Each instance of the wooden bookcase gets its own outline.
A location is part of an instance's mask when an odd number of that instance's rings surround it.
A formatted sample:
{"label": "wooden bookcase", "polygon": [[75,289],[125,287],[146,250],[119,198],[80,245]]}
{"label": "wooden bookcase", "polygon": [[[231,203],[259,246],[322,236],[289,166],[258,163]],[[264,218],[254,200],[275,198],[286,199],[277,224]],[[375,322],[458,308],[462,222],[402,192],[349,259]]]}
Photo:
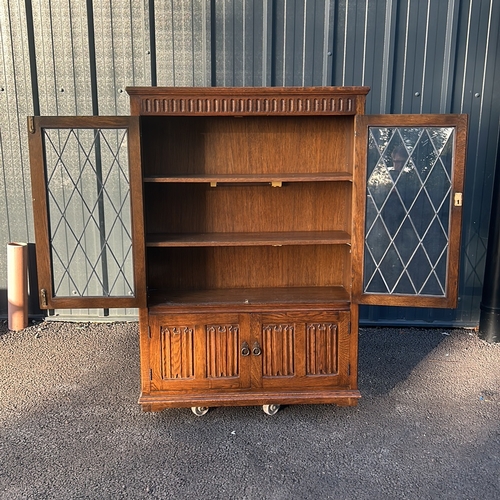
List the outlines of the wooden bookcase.
{"label": "wooden bookcase", "polygon": [[[40,218],[36,237],[42,307],[139,307],[141,358],[141,403],[143,409],[154,411],[169,407],[190,407],[199,415],[208,407],[226,405],[261,405],[271,414],[282,404],[311,403],[355,404],[360,395],[357,384],[358,303],[452,307],[456,299],[462,191],[467,119],[463,115],[363,116],[367,87],[293,88],[131,88],[127,89],[131,99],[131,117],[55,118],[39,117],[29,120],[35,215]],[[96,146],[84,147],[80,134],[95,127],[101,131],[89,143],[119,149],[124,141],[107,138],[108,129],[118,128],[126,139],[129,155],[111,153],[107,171],[97,159],[91,170],[100,175],[94,213],[105,214],[109,203],[120,221],[127,218],[130,252],[121,251],[132,262],[118,267],[116,278],[102,278],[96,264],[89,266],[107,288],[102,297],[74,289],[75,278],[65,290],[64,284],[77,265],[53,248],[60,217],[69,226],[72,218],[58,208],[65,193],[51,195],[49,184],[64,163],[65,148],[50,164],[50,150],[77,137],[74,156],[93,157]],[[115,192],[122,181],[110,181],[112,195],[100,193],[119,164],[130,190],[120,198]],[[116,234],[101,236],[103,246],[116,262],[117,246],[126,246]],[[397,151],[396,143],[406,151],[405,174],[395,170],[388,155]],[[391,229],[389,206],[395,201],[407,209],[395,230]],[[412,204],[404,198],[411,174],[419,181]],[[109,282],[127,281],[129,292],[109,293]],[[421,283],[414,269],[421,258],[429,268]],[[381,178],[392,191],[378,202]],[[52,137],[53,129],[71,130],[69,136]],[[64,215],[51,215],[51,203]],[[428,228],[421,231],[417,222],[421,217]],[[391,283],[394,266],[400,276]],[[86,199],[83,188],[76,187],[82,199]],[[118,213],[116,206],[131,208]],[[104,224],[95,224],[100,235]],[[101,267],[103,253],[96,253]],[[64,262],[60,271],[54,261]],[[371,175],[364,165],[371,162]],[[393,258],[401,265],[387,264]]]}

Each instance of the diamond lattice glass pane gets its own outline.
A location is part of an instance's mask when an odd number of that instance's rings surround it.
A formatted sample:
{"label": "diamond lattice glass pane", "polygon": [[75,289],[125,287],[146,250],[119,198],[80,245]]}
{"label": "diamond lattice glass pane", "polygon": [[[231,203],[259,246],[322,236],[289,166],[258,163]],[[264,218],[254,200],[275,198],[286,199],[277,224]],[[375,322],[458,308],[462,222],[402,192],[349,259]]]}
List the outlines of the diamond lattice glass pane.
{"label": "diamond lattice glass pane", "polygon": [[127,131],[123,129],[44,129],[51,250],[54,297],[77,296],[83,297],[98,296],[116,297],[132,295],[134,290],[133,277],[130,198],[128,167]]}
{"label": "diamond lattice glass pane", "polygon": [[368,175],[365,223],[365,249],[364,292],[369,293],[392,293],[414,295],[444,296],[446,288],[447,254],[449,239],[449,219],[451,200],[451,170],[454,127],[369,127],[367,170]]}

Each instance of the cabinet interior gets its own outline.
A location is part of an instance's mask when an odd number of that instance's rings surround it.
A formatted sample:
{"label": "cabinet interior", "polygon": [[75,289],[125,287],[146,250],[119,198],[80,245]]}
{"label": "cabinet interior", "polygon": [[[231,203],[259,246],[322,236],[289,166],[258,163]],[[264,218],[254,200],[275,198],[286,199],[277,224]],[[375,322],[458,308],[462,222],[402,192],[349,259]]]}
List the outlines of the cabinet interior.
{"label": "cabinet interior", "polygon": [[352,174],[352,148],[353,116],[270,116],[247,116],[243,117],[209,116],[186,117],[182,116],[144,116],[141,121],[142,132],[144,177],[201,174],[294,174],[333,172],[347,172]]}
{"label": "cabinet interior", "polygon": [[352,117],[338,116],[312,117],[210,117],[163,117],[142,117],[142,130],[147,261],[147,280],[152,304],[167,301],[189,301],[190,293],[198,298],[205,291],[206,300],[223,301],[233,301],[238,289],[246,289],[245,294],[260,302],[275,302],[295,295],[284,288],[301,288],[300,301],[318,300],[331,301],[334,294],[349,298],[352,188]]}

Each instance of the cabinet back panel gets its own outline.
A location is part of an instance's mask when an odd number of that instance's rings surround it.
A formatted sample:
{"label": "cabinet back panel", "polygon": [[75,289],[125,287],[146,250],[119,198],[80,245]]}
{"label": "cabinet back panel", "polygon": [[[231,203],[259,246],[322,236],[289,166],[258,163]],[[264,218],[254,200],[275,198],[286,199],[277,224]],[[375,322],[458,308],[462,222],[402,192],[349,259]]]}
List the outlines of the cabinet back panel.
{"label": "cabinet back panel", "polygon": [[352,186],[350,182],[310,182],[285,184],[280,188],[274,188],[267,185],[239,185],[210,187],[206,184],[146,184],[145,196],[148,201],[146,205],[146,225],[148,233],[270,232],[277,231],[322,231],[341,230],[350,233],[351,201],[351,190]]}
{"label": "cabinet back panel", "polygon": [[150,290],[160,290],[164,289],[179,290],[242,288],[291,287],[341,286],[349,290],[350,249],[349,245],[317,245],[319,246],[247,247],[158,248],[148,248],[148,281]]}
{"label": "cabinet back panel", "polygon": [[352,172],[352,150],[353,116],[335,116],[313,117],[142,117],[143,164],[147,175],[218,174],[348,172]]}

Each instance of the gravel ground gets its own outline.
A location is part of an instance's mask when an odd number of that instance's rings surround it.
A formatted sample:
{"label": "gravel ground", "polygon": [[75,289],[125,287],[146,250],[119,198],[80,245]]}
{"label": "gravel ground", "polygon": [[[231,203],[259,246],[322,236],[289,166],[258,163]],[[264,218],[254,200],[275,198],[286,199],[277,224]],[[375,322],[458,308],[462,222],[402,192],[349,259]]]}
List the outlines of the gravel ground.
{"label": "gravel ground", "polygon": [[0,323],[0,499],[140,499],[144,498],[271,499],[500,499],[500,344],[487,344],[469,330],[364,328],[360,333],[359,382],[363,397],[356,408],[342,408],[331,405],[286,406],[270,418],[258,407],[213,409],[203,417],[195,417],[189,409],[172,409],[157,413],[143,413],[137,403],[139,388],[138,336],[136,323],[92,324],[36,323],[22,332],[12,333]]}

